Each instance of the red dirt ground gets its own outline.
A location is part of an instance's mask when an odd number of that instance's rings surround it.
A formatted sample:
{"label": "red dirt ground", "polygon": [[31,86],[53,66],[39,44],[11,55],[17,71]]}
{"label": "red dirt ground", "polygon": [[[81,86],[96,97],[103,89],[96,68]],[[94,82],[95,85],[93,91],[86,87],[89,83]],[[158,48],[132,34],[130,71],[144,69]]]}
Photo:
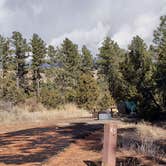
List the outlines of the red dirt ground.
{"label": "red dirt ground", "polygon": [[[103,126],[98,124],[92,124],[80,123],[76,122],[68,126],[63,126],[59,127],[56,125],[46,124],[48,125],[39,125],[35,124],[27,126],[18,126],[16,132],[16,126],[10,127],[7,128],[8,132],[3,132],[1,127],[0,142],[0,166],[13,166],[17,165],[22,166],[81,166],[101,166],[101,158],[103,130]],[[141,165],[148,166],[157,166],[152,160],[140,155],[127,151],[117,150],[117,166],[121,165],[122,166],[132,166],[130,163],[136,163],[133,166]]]}

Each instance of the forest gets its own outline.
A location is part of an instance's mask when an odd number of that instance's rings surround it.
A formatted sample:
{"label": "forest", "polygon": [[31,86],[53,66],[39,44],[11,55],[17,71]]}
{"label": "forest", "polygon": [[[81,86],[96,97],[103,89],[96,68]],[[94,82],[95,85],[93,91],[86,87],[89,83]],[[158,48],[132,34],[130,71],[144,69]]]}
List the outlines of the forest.
{"label": "forest", "polygon": [[91,112],[96,111],[105,110],[121,102],[128,101],[134,101],[137,106],[136,110],[140,118],[151,121],[156,120],[165,119],[166,111],[166,15],[160,17],[160,23],[153,32],[153,40],[149,46],[140,36],[134,36],[127,49],[120,48],[118,44],[109,37],[106,37],[103,41],[96,55],[93,55],[91,51],[84,44],[81,49],[67,37],[60,46],[49,45],[37,34],[33,34],[30,40],[27,40],[20,32],[14,31],[11,36],[7,37],[0,35],[0,102],[9,102],[15,105],[22,103],[31,98],[39,103],[41,103],[47,108],[56,108],[67,103],[72,103]]}

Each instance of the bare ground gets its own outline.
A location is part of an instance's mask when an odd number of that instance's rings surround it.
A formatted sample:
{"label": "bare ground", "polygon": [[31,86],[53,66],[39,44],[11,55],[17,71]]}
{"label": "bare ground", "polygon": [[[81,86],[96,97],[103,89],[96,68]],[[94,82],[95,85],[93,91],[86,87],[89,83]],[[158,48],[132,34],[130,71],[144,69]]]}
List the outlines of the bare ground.
{"label": "bare ground", "polygon": [[[36,123],[32,124],[23,124],[15,126],[4,126],[0,127],[0,165],[4,166],[8,165],[33,166],[41,165],[46,166],[100,166],[101,164],[102,141],[103,137],[103,125],[98,123],[88,119],[81,119],[75,120],[71,119],[71,120],[60,121],[56,122],[52,122],[41,124]],[[119,141],[118,145],[117,154],[117,166],[121,165],[122,166],[135,166],[140,165],[149,166],[166,165],[164,157],[160,159],[156,160],[149,156],[144,155],[132,150],[127,150],[126,147],[121,146],[121,141]],[[135,133],[135,129],[129,125],[124,128],[119,126],[118,133],[118,140],[121,140],[122,138],[129,139],[125,136],[132,135]],[[165,147],[165,143],[164,139],[160,138],[161,143],[161,147]]]}

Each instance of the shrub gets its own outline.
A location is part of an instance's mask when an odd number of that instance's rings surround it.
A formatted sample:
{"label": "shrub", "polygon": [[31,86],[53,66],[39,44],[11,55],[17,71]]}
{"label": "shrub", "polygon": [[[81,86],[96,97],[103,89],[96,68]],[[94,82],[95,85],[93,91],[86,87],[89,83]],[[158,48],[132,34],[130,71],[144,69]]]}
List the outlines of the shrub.
{"label": "shrub", "polygon": [[13,73],[9,73],[9,74],[4,77],[5,78],[0,78],[0,96],[1,100],[5,101],[6,102],[10,102],[14,104],[16,104],[24,101],[26,96],[24,91],[23,89],[19,87],[19,89],[16,85],[16,80],[12,77],[14,77]]}
{"label": "shrub", "polygon": [[98,106],[99,110],[106,110],[110,108],[111,106],[115,104],[115,101],[114,100],[108,91],[106,91],[102,96],[98,103]]}
{"label": "shrub", "polygon": [[64,100],[63,96],[61,96],[60,92],[56,89],[54,87],[47,86],[43,87],[42,86],[40,97],[41,104],[42,103],[47,107],[57,108],[59,106],[57,105],[63,104]]}

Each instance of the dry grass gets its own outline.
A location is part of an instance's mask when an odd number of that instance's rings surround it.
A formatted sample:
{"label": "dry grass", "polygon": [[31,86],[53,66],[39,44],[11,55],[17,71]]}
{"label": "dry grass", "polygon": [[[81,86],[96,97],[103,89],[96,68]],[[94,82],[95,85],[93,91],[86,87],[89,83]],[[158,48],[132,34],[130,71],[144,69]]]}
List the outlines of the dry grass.
{"label": "dry grass", "polygon": [[62,107],[61,107],[58,109],[47,109],[40,104],[36,105],[34,105],[28,104],[30,105],[25,104],[23,105],[21,105],[13,107],[10,111],[0,110],[0,124],[8,124],[17,123],[28,122],[26,123],[37,122],[50,121],[60,119],[74,118],[87,117],[91,116],[91,115],[88,111],[81,109],[80,109],[74,104],[67,104]]}
{"label": "dry grass", "polygon": [[122,122],[119,122],[118,126],[120,127],[118,128],[125,128],[123,129],[127,128],[125,129],[130,128],[135,128],[137,132],[137,135],[142,138],[146,138],[156,140],[161,139],[165,139],[166,137],[166,132],[163,128],[151,125],[151,124],[143,121],[137,124],[131,123]]}
{"label": "dry grass", "polygon": [[126,149],[130,151],[134,151],[137,153],[142,154],[146,156],[150,157],[156,162],[158,162],[160,160],[165,160],[166,158],[164,143],[166,136],[166,132],[163,128],[159,127],[153,126],[149,123],[142,122],[137,124],[120,122],[120,126],[119,124],[120,129],[125,130],[125,132],[121,134],[120,132],[121,137],[120,146],[122,149]]}
{"label": "dry grass", "polygon": [[160,139],[165,139],[166,137],[166,132],[163,128],[155,126],[153,126],[144,122],[143,122],[137,125],[138,134],[142,137],[140,138],[144,138],[149,137],[147,138],[155,140]]}

